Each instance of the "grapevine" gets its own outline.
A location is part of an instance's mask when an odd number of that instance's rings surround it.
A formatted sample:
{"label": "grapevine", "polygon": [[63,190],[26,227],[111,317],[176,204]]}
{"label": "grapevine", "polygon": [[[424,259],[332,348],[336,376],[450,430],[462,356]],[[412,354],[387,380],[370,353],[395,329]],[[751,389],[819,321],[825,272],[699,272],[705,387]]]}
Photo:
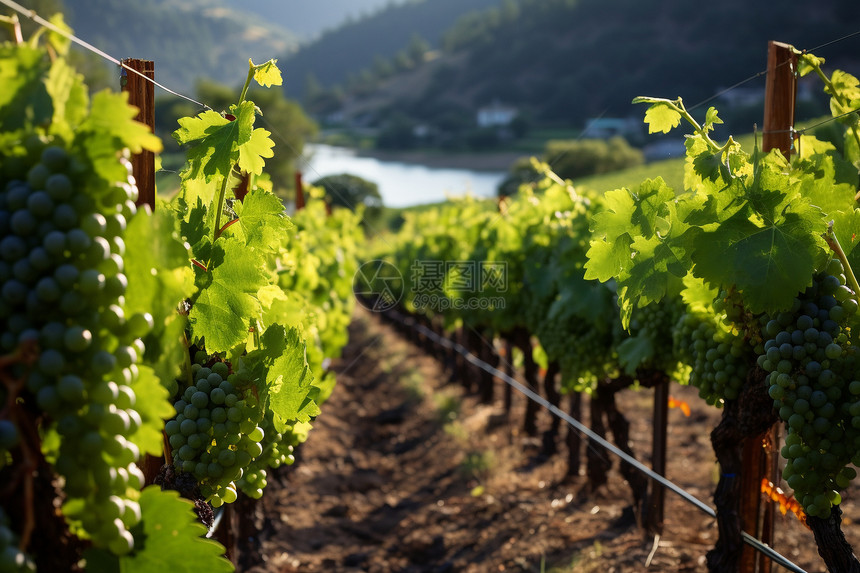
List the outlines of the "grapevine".
{"label": "grapevine", "polygon": [[[153,567],[156,562],[189,560],[214,572],[233,570],[220,545],[200,538],[212,519],[212,507],[235,501],[242,492],[255,499],[263,496],[267,469],[292,462],[292,449],[305,439],[335,381],[327,366],[346,342],[343,332],[352,310],[350,283],[361,235],[357,214],[338,212],[318,223],[319,199],[308,203],[315,215],[291,221],[262,171],[274,145],[267,130],[253,126],[257,114],[249,84],[280,85],[281,77],[274,60],[258,65],[251,63],[239,101],[223,113],[209,110],[181,121],[174,137],[188,149],[181,191],[170,202],[158,201],[154,210],[136,207],[137,192],[127,158],[144,149],[159,152],[161,141],[135,120],[125,94],[98,93],[90,103],[83,80],[65,61],[69,41],[47,33],[50,50],[37,42],[0,45],[0,75],[10,79],[3,91],[33,94],[0,102],[0,351],[3,371],[0,395],[0,469],[3,479],[0,537],[3,559],[21,570],[70,570],[85,562],[100,570]],[[147,487],[139,464],[144,454],[165,457],[167,462],[155,480],[161,487]],[[51,540],[31,535],[34,530],[56,531],[58,514],[62,536],[72,539],[65,554],[49,551]],[[315,250],[317,265],[296,264]],[[32,492],[36,467],[40,476],[38,497]]]}
{"label": "grapevine", "polygon": [[[744,439],[754,439],[779,416],[789,430],[782,453],[787,462],[783,476],[798,498],[794,504],[781,501],[786,508],[802,505],[817,539],[838,524],[840,493],[856,476],[860,399],[860,369],[856,354],[858,284],[849,268],[860,260],[853,236],[860,214],[855,208],[860,152],[856,109],[860,101],[857,79],[843,72],[823,73],[821,59],[800,52],[799,74],[818,74],[832,98],[833,115],[846,127],[842,149],[803,132],[795,144],[798,155],[790,160],[777,151],[746,150],[732,137],[718,143],[712,133],[722,121],[715,107],[707,110],[699,122],[680,100],[642,97],[633,101],[649,105],[644,117],[651,133],[669,133],[683,122],[689,126],[683,189],[672,189],[661,177],[597,196],[572,186],[537,164],[544,178],[498,204],[445,206],[408,217],[400,235],[382,251],[412,282],[402,305],[405,312],[432,314],[413,302],[420,299],[415,288],[427,275],[410,275],[416,260],[506,262],[512,287],[502,301],[481,310],[451,308],[431,313],[453,332],[459,327],[514,340],[523,352],[526,382],[537,387],[535,363],[560,366],[565,391],[593,393],[592,417],[602,428],[601,403],[615,414],[611,393],[636,381],[646,386],[667,378],[696,386],[704,402],[724,409],[723,421],[711,437],[723,468],[717,504],[726,521],[736,514],[737,496],[731,496],[741,465],[733,453]],[[721,555],[724,544],[742,543],[738,529],[736,539],[722,540],[707,560],[713,571],[731,569],[734,557]],[[442,292],[449,301],[462,294],[443,286]],[[553,388],[545,387],[547,397],[553,401]],[[492,289],[472,297],[496,295]],[[442,285],[457,277],[442,275]]]}

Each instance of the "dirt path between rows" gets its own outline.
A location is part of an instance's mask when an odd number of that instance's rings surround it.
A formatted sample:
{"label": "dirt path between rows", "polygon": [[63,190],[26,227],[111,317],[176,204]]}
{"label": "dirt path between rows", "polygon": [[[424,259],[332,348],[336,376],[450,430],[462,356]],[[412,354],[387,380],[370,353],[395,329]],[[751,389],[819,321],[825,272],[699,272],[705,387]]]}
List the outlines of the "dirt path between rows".
{"label": "dirt path between rows", "polygon": [[[564,455],[537,464],[538,442],[517,432],[525,400],[519,399],[508,423],[499,408],[480,405],[475,397],[467,396],[437,361],[407,342],[376,316],[357,310],[343,358],[334,363],[339,383],[292,467],[272,472],[262,507],[261,531],[257,541],[263,563],[247,570],[257,573],[369,572],[419,572],[562,571],[614,573],[651,571],[674,572],[705,571],[704,556],[716,540],[716,521],[671,492],[667,493],[665,530],[658,544],[643,535],[633,516],[630,490],[614,466],[607,488],[587,496],[579,494],[585,478],[564,482]],[[686,417],[677,409],[670,410],[668,477],[709,504],[718,474],[708,436],[721,414],[698,399],[694,389],[673,385],[672,396],[689,402],[693,415]],[[778,518],[775,548],[811,573],[823,570],[810,532],[790,516]],[[619,408],[631,422],[631,445],[638,458],[647,463],[650,446],[651,391],[625,391],[619,394]],[[856,490],[846,494],[844,529],[849,542],[860,539]]]}

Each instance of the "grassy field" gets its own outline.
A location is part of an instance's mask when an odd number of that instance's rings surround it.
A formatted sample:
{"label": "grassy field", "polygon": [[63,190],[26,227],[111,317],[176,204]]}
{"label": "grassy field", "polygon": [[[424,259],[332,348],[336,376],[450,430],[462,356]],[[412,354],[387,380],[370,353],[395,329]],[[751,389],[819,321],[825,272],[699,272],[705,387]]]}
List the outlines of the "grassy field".
{"label": "grassy field", "polygon": [[574,185],[590,188],[600,192],[604,192],[624,187],[634,188],[640,184],[643,180],[661,177],[674,189],[679,189],[683,187],[684,164],[684,157],[658,161],[615,172],[587,177],[573,181]]}
{"label": "grassy field", "polygon": [[[659,176],[663,178],[669,186],[677,191],[683,188],[684,167],[685,157],[680,157],[653,162],[627,169],[610,173],[586,177],[574,181],[574,185],[586,187],[602,192],[626,187],[632,189],[639,185],[643,180],[655,178]],[[741,145],[744,150],[751,151],[754,145],[755,137],[752,133],[735,138]]]}

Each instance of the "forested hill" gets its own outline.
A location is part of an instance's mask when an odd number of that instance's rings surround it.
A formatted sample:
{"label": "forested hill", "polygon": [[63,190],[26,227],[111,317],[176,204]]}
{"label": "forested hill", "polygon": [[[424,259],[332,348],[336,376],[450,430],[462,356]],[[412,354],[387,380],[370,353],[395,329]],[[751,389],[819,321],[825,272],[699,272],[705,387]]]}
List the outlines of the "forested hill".
{"label": "forested hill", "polygon": [[289,95],[295,97],[301,95],[305,80],[311,73],[324,87],[345,83],[348,77],[372,66],[377,56],[390,59],[399,51],[405,48],[413,36],[423,38],[432,47],[438,46],[444,33],[459,17],[472,11],[482,10],[499,4],[501,0],[415,0],[401,4],[393,5],[363,18],[351,21],[333,30],[324,33],[320,38],[283,60],[283,69],[293,80],[285,85]]}
{"label": "forested hill", "polygon": [[297,48],[298,39],[295,34],[225,0],[187,0],[180,2],[165,0],[64,0],[66,17],[76,34],[118,58],[139,58],[155,60],[156,79],[174,89],[190,90],[198,78],[205,77],[232,84],[241,83],[247,70],[248,57],[260,62],[283,55]]}
{"label": "forested hill", "polygon": [[297,0],[228,0],[229,5],[236,9],[252,11],[270,21],[295,32],[303,41],[308,41],[316,37],[324,31],[332,29],[350,20],[355,20],[372,14],[404,0],[323,0],[319,1]]}
{"label": "forested hill", "polygon": [[[775,4],[770,0],[724,0],[717,2],[614,0],[503,0],[499,8],[465,16],[444,35],[445,54],[430,64],[379,81],[375,92],[362,94],[364,116],[371,110],[399,111],[416,120],[431,122],[436,118],[475,109],[496,100],[519,107],[533,119],[581,125],[586,118],[601,115],[630,115],[632,98],[642,94],[670,97],[682,96],[692,104],[765,69],[768,40],[780,40],[802,48],[813,48],[860,29],[860,3],[855,0],[820,0],[813,5],[793,0]],[[857,71],[860,60],[860,35],[822,47],[818,53],[827,59],[827,66]],[[336,53],[337,38],[323,38],[314,48],[320,53]],[[369,34],[352,39],[355,44],[374,45],[381,40]],[[315,64],[320,71],[328,65],[321,59]],[[762,87],[763,80],[748,85]]]}

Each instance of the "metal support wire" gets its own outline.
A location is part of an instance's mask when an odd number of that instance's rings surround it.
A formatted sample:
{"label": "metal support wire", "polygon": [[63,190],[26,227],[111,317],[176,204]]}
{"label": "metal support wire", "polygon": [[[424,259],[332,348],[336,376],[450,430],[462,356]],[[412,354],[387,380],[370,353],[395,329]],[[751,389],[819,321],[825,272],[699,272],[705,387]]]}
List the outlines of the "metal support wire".
{"label": "metal support wire", "polygon": [[[438,344],[458,352],[469,362],[502,380],[530,399],[536,402],[567,423],[612,453],[618,456],[635,468],[672,491],[711,517],[717,518],[716,511],[707,504],[621,450],[568,414],[549,402],[544,398],[515,379],[471,354],[469,350],[461,345],[439,335],[409,317],[405,317],[395,311],[388,311],[385,315],[414,328]],[[770,547],[746,532],[741,532],[744,542],[761,552],[778,564],[795,573],[807,573],[807,572]]]}

